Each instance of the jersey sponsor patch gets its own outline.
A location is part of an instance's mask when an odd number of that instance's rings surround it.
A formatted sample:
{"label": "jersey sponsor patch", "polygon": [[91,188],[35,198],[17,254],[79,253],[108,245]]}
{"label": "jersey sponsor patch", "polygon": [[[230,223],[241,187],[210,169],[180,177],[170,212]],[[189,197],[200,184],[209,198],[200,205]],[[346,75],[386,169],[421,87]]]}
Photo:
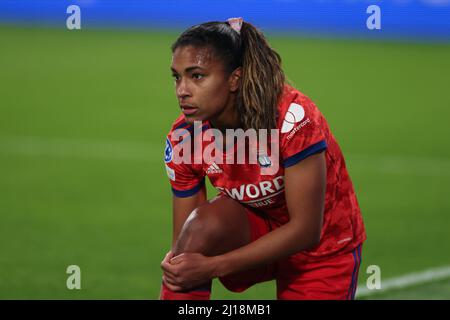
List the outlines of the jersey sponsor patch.
{"label": "jersey sponsor patch", "polygon": [[[273,179],[265,181],[261,181],[255,184],[243,184],[239,186],[229,189],[225,187],[220,187],[216,186],[216,189],[227,194],[232,198],[242,203],[246,203],[259,201],[267,199],[284,192],[284,176],[278,176]],[[248,201],[244,201],[245,198],[253,199]]]}
{"label": "jersey sponsor patch", "polygon": [[281,132],[282,133],[286,133],[292,130],[293,129],[295,124],[299,122],[304,119],[305,113],[304,109],[300,104],[292,103],[291,103],[286,114],[282,125]]}
{"label": "jersey sponsor patch", "polygon": [[168,163],[172,161],[173,153],[173,149],[170,141],[167,137],[166,139],[165,154],[165,163]]}

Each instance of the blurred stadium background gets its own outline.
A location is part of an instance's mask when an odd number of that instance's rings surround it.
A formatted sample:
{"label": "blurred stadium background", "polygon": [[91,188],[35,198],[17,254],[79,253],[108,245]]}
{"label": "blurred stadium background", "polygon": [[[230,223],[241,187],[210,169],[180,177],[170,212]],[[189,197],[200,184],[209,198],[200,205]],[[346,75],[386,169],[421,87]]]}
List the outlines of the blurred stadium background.
{"label": "blurred stadium background", "polygon": [[[360,288],[364,288],[369,275],[365,269],[370,265],[379,265],[383,281],[439,267],[441,271],[425,274],[426,283],[419,283],[415,275],[411,285],[378,292],[362,290],[361,299],[450,299],[450,126],[450,0],[365,1],[361,0],[197,1],[112,1],[1,0],[0,8],[0,299],[157,299],[161,280],[160,261],[168,249],[171,235],[171,193],[162,161],[165,136],[178,112],[169,66],[171,58],[170,45],[184,28],[197,23],[242,16],[263,30],[273,47],[281,54],[287,75],[296,86],[314,100],[325,115],[344,152],[362,209],[368,234],[359,279]],[[212,298],[217,299],[272,299],[276,296],[274,282],[260,284],[241,294],[230,293],[215,281]],[[381,30],[368,30],[366,9],[372,3],[381,7]],[[81,10],[81,30],[66,29],[67,6],[77,4]],[[66,269],[70,264],[81,267],[81,290],[68,290]]]}

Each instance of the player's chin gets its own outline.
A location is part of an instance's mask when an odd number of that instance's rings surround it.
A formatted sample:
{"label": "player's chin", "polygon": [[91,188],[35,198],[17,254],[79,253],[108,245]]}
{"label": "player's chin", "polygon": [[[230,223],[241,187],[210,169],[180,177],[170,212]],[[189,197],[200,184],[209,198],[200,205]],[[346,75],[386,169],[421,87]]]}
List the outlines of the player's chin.
{"label": "player's chin", "polygon": [[184,115],[184,116],[186,123],[190,124],[194,124],[195,121],[203,121],[205,120],[204,117],[197,115]]}

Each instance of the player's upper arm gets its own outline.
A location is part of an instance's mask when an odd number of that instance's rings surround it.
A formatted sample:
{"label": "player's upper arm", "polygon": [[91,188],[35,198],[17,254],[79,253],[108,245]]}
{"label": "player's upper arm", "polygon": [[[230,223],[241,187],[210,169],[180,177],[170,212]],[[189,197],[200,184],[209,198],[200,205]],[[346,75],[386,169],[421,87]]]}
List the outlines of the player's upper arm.
{"label": "player's upper arm", "polygon": [[288,210],[290,217],[290,222],[297,226],[302,237],[307,239],[311,247],[316,245],[320,240],[321,231],[323,220],[323,215],[326,187],[326,166],[325,151],[314,154],[291,166],[285,169],[285,193]]}

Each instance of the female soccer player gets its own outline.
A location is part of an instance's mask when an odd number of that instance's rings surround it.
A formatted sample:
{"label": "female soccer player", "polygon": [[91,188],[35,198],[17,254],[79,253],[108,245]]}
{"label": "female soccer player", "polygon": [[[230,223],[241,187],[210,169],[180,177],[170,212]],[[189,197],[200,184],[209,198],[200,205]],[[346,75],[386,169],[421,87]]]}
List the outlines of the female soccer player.
{"label": "female soccer player", "polygon": [[[162,262],[163,276],[160,299],[210,299],[212,278],[218,278],[228,290],[241,292],[256,283],[276,279],[278,299],[354,299],[361,257],[361,246],[366,237],[360,210],[342,153],[323,115],[309,98],[286,83],[279,55],[270,47],[262,33],[249,23],[243,22],[241,18],[233,18],[225,22],[210,22],[194,26],[185,31],[172,46],[173,55],[171,68],[175,81],[177,99],[182,113],[174,123],[166,141],[165,162],[173,193],[173,241],[171,249]],[[193,128],[196,123],[201,123],[200,137],[208,128],[225,133],[230,129],[255,130],[278,129],[278,158],[274,159],[258,150],[258,163],[238,163],[195,161],[195,154],[188,155],[185,148],[178,156],[175,149],[195,140],[200,133]],[[213,155],[224,158],[231,152],[237,152],[236,140],[227,141],[225,136],[224,149],[218,148]],[[204,184],[205,175],[220,193],[208,202]],[[204,148],[212,142],[202,139]],[[183,152],[187,153],[181,162],[179,158]],[[272,167],[276,168],[272,172],[264,171]]]}

